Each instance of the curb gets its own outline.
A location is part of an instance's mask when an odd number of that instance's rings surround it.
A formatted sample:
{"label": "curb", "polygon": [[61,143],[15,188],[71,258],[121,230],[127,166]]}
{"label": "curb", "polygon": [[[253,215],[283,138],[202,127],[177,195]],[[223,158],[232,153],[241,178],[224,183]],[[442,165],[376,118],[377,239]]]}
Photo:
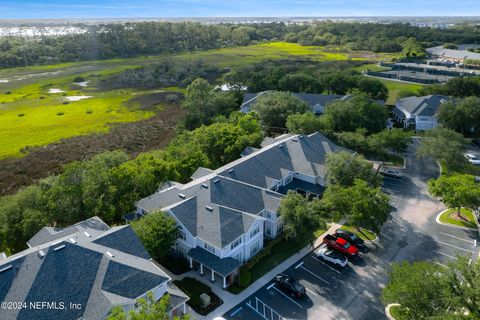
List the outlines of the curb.
{"label": "curb", "polygon": [[436,221],[438,224],[450,227],[455,228],[466,230],[478,230],[477,228],[473,228],[461,226],[453,225],[454,224],[445,223],[440,221],[440,216],[447,211],[451,209],[446,209],[437,214],[436,219]]}
{"label": "curb", "polygon": [[397,303],[392,303],[388,305],[385,308],[385,313],[388,319],[391,320],[397,320],[390,314],[390,310],[392,307],[399,306],[401,305]]}

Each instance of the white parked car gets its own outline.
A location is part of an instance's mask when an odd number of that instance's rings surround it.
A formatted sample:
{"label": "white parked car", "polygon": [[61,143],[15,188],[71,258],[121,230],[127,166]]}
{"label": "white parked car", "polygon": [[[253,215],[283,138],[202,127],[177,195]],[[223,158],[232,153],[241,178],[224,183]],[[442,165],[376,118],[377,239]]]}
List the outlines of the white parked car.
{"label": "white parked car", "polygon": [[346,257],[340,253],[329,248],[324,244],[321,245],[321,246],[314,251],[315,255],[320,259],[342,267],[344,267],[347,265],[348,261]]}
{"label": "white parked car", "polygon": [[465,153],[465,157],[470,164],[476,165],[480,165],[480,159],[476,156],[472,154],[467,153],[466,155]]}

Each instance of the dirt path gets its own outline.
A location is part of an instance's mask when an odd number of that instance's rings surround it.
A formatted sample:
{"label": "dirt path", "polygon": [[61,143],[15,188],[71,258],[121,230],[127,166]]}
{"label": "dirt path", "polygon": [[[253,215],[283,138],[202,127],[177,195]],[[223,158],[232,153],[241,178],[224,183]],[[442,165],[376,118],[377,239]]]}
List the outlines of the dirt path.
{"label": "dirt path", "polygon": [[168,144],[175,134],[174,126],[185,116],[185,112],[177,105],[167,105],[165,109],[151,118],[141,121],[116,125],[106,134],[95,134],[67,139],[43,147],[35,148],[22,158],[11,158],[0,160],[0,195],[10,194],[22,187],[33,183],[52,174],[59,173],[63,165],[73,161],[87,158],[99,153],[110,150],[121,149],[133,155],[146,151],[161,148]]}

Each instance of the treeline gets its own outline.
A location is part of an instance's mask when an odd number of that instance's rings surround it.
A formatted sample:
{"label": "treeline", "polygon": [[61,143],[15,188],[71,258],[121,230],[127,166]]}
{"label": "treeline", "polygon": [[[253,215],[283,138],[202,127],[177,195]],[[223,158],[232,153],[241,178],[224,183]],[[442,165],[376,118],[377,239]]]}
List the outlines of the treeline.
{"label": "treeline", "polygon": [[387,100],[388,96],[388,89],[381,81],[362,76],[360,72],[350,69],[357,63],[351,62],[323,62],[319,63],[311,62],[294,62],[286,64],[279,61],[245,66],[234,70],[225,76],[227,82],[235,88],[246,86],[249,92],[259,92],[269,90],[289,91],[299,93],[323,93],[343,95],[356,91],[360,91],[366,93],[373,99]]}
{"label": "treeline", "polygon": [[14,253],[25,248],[25,242],[44,226],[65,227],[95,215],[101,218],[108,223],[121,223],[123,215],[133,210],[136,201],[155,192],[163,182],[171,180],[186,182],[199,166],[211,168],[215,168],[238,158],[242,150],[247,146],[259,146],[263,138],[260,125],[254,115],[232,114],[229,118],[208,126],[203,126],[195,130],[181,133],[163,150],[147,152],[131,160],[123,151],[113,151],[97,155],[87,161],[79,161],[68,164],[61,174],[47,178],[12,195],[0,198],[0,252]]}
{"label": "treeline", "polygon": [[341,45],[353,50],[366,50],[378,52],[399,52],[410,46],[408,39],[414,39],[422,43],[423,47],[448,43],[480,43],[480,26],[459,26],[447,29],[422,28],[400,23],[388,24],[332,22],[325,21],[302,25],[292,24],[287,25],[282,22],[264,23],[244,25],[228,24],[214,24],[208,25],[197,23],[142,22],[119,24],[106,24],[94,26],[83,26],[83,33],[55,36],[20,37],[14,36],[0,38],[0,67],[11,67],[64,62],[117,58],[201,50],[244,45],[273,40],[282,40],[307,45]]}

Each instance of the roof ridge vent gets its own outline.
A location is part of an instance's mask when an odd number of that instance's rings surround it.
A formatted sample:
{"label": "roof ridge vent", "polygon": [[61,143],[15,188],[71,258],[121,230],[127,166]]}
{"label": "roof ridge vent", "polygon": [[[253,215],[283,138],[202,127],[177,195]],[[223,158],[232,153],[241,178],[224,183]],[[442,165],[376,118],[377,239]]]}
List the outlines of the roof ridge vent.
{"label": "roof ridge vent", "polygon": [[86,231],[84,231],[85,236],[90,237],[92,236]]}
{"label": "roof ridge vent", "polygon": [[[213,179],[213,183],[217,183],[221,180],[217,178],[214,180]],[[229,170],[229,172],[230,172],[230,171]]]}
{"label": "roof ridge vent", "polygon": [[39,250],[38,253],[38,255],[41,259],[46,255],[44,251],[43,250]]}
{"label": "roof ridge vent", "polygon": [[283,143],[282,143],[278,145],[279,148],[283,148],[284,144],[283,146]]}
{"label": "roof ridge vent", "polygon": [[205,206],[205,209],[208,211],[213,212],[213,208],[210,206]]}
{"label": "roof ridge vent", "polygon": [[230,173],[234,172],[234,168],[231,168],[227,171]]}
{"label": "roof ridge vent", "polygon": [[114,256],[110,251],[106,251],[106,255],[111,258],[115,257]]}
{"label": "roof ridge vent", "polygon": [[208,189],[208,184],[204,183],[202,183],[201,186],[202,187],[206,189]]}
{"label": "roof ridge vent", "polygon": [[70,242],[72,242],[74,244],[78,243],[77,242],[74,238],[69,238]]}
{"label": "roof ridge vent", "polygon": [[65,243],[64,245],[62,245],[58,247],[54,248],[54,251],[59,251],[65,248],[66,247]]}
{"label": "roof ridge vent", "polygon": [[182,193],[179,193],[178,196],[183,199],[187,198],[186,197],[186,195]]}
{"label": "roof ridge vent", "polygon": [[297,138],[293,138],[292,141],[294,142],[298,142],[298,139]]}
{"label": "roof ridge vent", "polygon": [[12,265],[9,265],[5,267],[1,269],[0,268],[0,273],[1,273],[8,270],[12,268]]}
{"label": "roof ridge vent", "polygon": [[303,135],[299,135],[298,137],[299,139],[303,139],[305,137]]}

